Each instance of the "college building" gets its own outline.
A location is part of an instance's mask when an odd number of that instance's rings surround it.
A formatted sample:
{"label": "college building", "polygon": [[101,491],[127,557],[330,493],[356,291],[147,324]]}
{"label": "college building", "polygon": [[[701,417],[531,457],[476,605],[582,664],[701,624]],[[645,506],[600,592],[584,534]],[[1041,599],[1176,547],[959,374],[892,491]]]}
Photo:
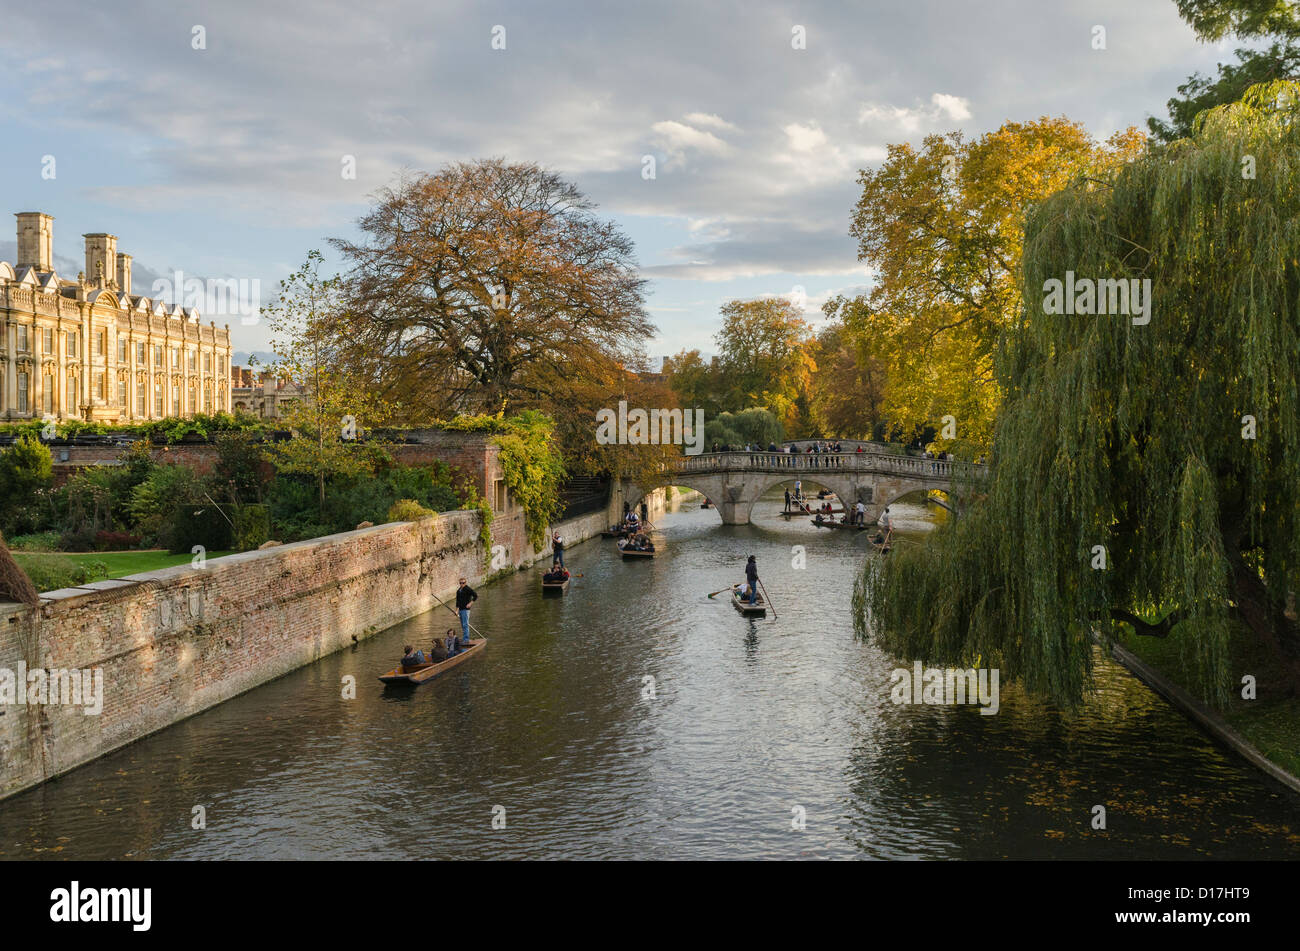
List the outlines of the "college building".
{"label": "college building", "polygon": [[131,255],[117,251],[117,237],[107,233],[84,234],[86,269],[73,280],[61,278],[53,269],[52,216],[37,212],[17,213],[17,259],[14,265],[0,260],[0,421],[46,418],[121,423],[231,410],[229,326],[203,325],[197,310],[131,294]]}
{"label": "college building", "polygon": [[293,404],[305,398],[309,392],[308,388],[283,379],[277,379],[270,370],[257,371],[235,365],[231,373],[231,399],[233,411],[246,413],[262,419],[281,419]]}

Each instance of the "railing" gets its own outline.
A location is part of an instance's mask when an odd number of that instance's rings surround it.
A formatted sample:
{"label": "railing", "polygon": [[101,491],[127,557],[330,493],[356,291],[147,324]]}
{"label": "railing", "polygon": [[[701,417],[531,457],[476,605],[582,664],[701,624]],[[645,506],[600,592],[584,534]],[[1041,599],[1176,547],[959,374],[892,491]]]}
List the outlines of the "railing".
{"label": "railing", "polygon": [[955,475],[970,476],[985,472],[985,466],[963,462],[939,460],[877,452],[847,453],[801,453],[743,452],[707,453],[682,457],[674,467],[678,473],[696,473],[730,471],[758,471],[830,473],[849,472],[891,472],[925,478],[950,479]]}

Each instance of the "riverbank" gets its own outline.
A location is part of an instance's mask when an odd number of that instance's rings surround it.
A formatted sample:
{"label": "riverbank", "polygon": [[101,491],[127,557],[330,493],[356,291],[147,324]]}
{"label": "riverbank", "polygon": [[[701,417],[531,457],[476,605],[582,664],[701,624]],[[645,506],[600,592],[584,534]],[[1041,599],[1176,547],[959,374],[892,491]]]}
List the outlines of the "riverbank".
{"label": "riverbank", "polygon": [[[476,585],[495,575],[525,568],[550,555],[527,544],[521,511],[497,513],[490,550],[480,540],[478,511],[454,511],[413,522],[393,523],[189,564],[45,592],[38,607],[0,603],[0,699],[4,694],[6,671],[13,689],[16,671],[102,671],[102,710],[91,715],[82,705],[37,697],[34,703],[0,702],[0,799],[57,776],[447,602],[462,575]],[[572,545],[599,534],[622,505],[617,493],[607,509],[560,523],[556,527]],[[663,489],[646,497],[652,519],[664,511]]]}
{"label": "riverbank", "polygon": [[1240,680],[1234,684],[1227,707],[1210,706],[1197,699],[1201,694],[1199,674],[1177,628],[1167,638],[1141,637],[1130,633],[1112,654],[1122,664],[1222,742],[1290,788],[1300,792],[1300,699],[1279,695],[1267,681],[1268,661],[1257,642],[1235,623],[1230,626],[1229,647],[1230,668],[1256,681],[1249,692]]}
{"label": "riverbank", "polygon": [[[998,716],[985,716],[973,705],[894,704],[890,690],[897,660],[854,638],[851,601],[826,593],[847,590],[861,571],[866,539],[782,519],[777,495],[760,504],[752,525],[734,526],[689,502],[654,520],[663,545],[651,561],[624,562],[609,539],[576,544],[565,555],[577,577],[565,597],[540,598],[536,570],[513,572],[481,590],[474,623],[490,637],[489,648],[437,681],[413,691],[388,691],[375,679],[408,644],[425,643],[455,622],[439,607],[0,804],[0,860],[516,860],[1029,859],[1042,861],[1300,859],[1300,798],[1280,791],[1117,664],[1099,656],[1095,690],[1076,709],[1062,710],[1003,683]],[[703,596],[738,580],[751,553],[779,610],[760,621],[742,617],[724,600]],[[898,521],[924,526],[935,513],[900,503]],[[1093,828],[1097,804],[1107,807],[1107,829]],[[206,809],[206,828],[192,828],[194,806]],[[357,684],[354,701],[341,696],[348,677]],[[792,563],[791,545],[803,546],[806,559]]]}

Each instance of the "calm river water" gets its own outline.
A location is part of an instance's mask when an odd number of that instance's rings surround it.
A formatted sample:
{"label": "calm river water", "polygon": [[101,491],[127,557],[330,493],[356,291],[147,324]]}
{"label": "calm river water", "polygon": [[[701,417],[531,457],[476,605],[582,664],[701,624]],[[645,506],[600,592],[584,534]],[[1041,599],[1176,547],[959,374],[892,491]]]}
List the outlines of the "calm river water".
{"label": "calm river water", "polygon": [[[1078,713],[1067,714],[1003,686],[999,714],[982,717],[976,707],[894,706],[888,676],[901,663],[853,639],[849,600],[853,579],[869,550],[863,537],[779,518],[779,498],[756,505],[753,526],[722,527],[717,514],[692,503],[660,520],[654,561],[623,563],[610,541],[593,540],[568,552],[570,570],[582,573],[562,599],[541,599],[535,570],[483,587],[473,621],[491,640],[484,653],[415,692],[386,693],[375,675],[393,666],[405,643],[425,644],[455,621],[441,608],[208,711],[28,793],[0,802],[0,859],[253,858],[1286,858],[1300,858],[1300,802],[1215,746],[1149,690],[1108,662],[1101,667],[1097,692]],[[780,616],[751,622],[706,593],[739,579],[752,552]],[[917,535],[931,526],[925,508],[897,506],[901,527]],[[1107,830],[1091,829],[1092,806],[1107,808]],[[343,677],[357,677],[357,699],[341,700]],[[191,829],[193,807],[206,808],[206,829]],[[792,568],[794,545],[806,546],[806,568]]]}

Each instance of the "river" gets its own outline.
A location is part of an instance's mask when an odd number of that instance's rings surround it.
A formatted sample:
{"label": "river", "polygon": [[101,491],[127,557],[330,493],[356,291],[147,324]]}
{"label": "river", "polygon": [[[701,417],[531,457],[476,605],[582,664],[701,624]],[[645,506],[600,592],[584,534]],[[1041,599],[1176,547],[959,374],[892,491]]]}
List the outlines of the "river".
{"label": "river", "polygon": [[[565,553],[576,578],[564,598],[542,599],[535,569],[483,587],[473,621],[491,640],[483,653],[416,691],[386,692],[375,676],[393,666],[406,642],[424,646],[456,621],[438,608],[32,790],[0,802],[0,859],[726,858],[1300,858],[1300,801],[1215,745],[1158,697],[1115,665],[1101,661],[1095,695],[1069,714],[1002,684],[999,713],[981,716],[978,706],[895,705],[890,698],[890,671],[908,665],[853,639],[849,600],[854,577],[870,551],[863,536],[781,519],[779,497],[759,502],[751,526],[723,527],[716,512],[685,503],[657,524],[658,557],[623,563],[610,541],[592,540]],[[740,579],[746,555],[755,554],[778,615],[751,621],[706,593]],[[895,512],[903,543],[918,541],[934,517],[920,505],[898,505]],[[1092,829],[1094,805],[1106,807],[1106,829]],[[356,677],[356,699],[342,699],[345,676]],[[206,827],[192,828],[201,805]]]}

